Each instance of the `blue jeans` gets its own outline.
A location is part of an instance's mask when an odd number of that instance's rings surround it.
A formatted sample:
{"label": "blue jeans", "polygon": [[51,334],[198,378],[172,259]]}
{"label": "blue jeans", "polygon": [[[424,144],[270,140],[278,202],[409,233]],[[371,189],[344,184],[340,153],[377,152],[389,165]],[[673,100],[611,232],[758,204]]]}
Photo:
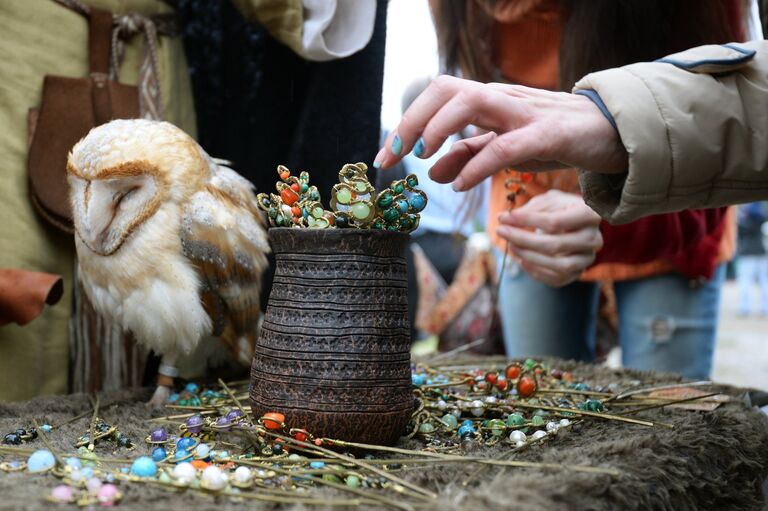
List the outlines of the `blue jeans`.
{"label": "blue jeans", "polygon": [[[622,349],[623,366],[639,369],[678,373],[689,378],[708,378],[711,370],[719,311],[720,292],[726,269],[721,265],[711,280],[697,287],[691,287],[687,278],[675,273],[671,273],[640,279],[614,283],[619,320],[619,337]],[[499,304],[507,355],[511,357],[550,356],[587,361],[594,360],[595,330],[599,290],[597,283],[577,282],[561,288],[553,288],[532,279],[524,272],[512,266],[501,282]]]}

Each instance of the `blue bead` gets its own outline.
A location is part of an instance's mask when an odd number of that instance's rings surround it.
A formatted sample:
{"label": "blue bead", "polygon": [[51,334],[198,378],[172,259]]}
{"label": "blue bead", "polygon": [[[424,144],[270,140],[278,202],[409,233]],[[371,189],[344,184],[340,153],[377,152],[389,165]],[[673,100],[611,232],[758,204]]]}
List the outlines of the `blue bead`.
{"label": "blue bead", "polygon": [[324,462],[320,461],[314,461],[310,463],[310,467],[313,469],[320,469],[324,468],[325,464]]}
{"label": "blue bead", "polygon": [[208,457],[210,453],[210,448],[207,444],[203,443],[201,443],[196,447],[195,452],[196,456],[202,459],[204,459]]}
{"label": "blue bead", "polygon": [[162,447],[156,447],[152,452],[152,459],[157,462],[164,460],[167,456],[167,454],[164,448]]}
{"label": "blue bead", "polygon": [[94,471],[92,467],[85,467],[80,470],[81,476],[85,479],[87,479],[93,477],[94,473]]}
{"label": "blue bead", "polygon": [[397,202],[397,206],[401,214],[403,214],[407,212],[409,206],[408,201],[404,200],[401,200]]}
{"label": "blue bead", "polygon": [[423,196],[416,194],[409,196],[408,202],[413,209],[417,212],[423,210],[426,204],[426,201]]}
{"label": "blue bead", "polygon": [[177,449],[174,455],[174,459],[177,460],[183,460],[190,455],[189,451],[185,449]]}
{"label": "blue bead", "polygon": [[141,477],[150,477],[154,476],[157,472],[157,467],[154,461],[150,458],[146,456],[143,456],[136,459],[133,463],[130,470],[132,474]]}
{"label": "blue bead", "polygon": [[177,449],[181,449],[186,450],[196,443],[195,439],[194,439],[190,437],[183,437],[178,439],[177,444],[176,442]]}
{"label": "blue bead", "polygon": [[49,450],[37,450],[29,458],[27,462],[27,467],[30,472],[38,472],[47,470],[53,468],[55,465],[55,458]]}
{"label": "blue bead", "polygon": [[73,468],[81,468],[82,464],[80,459],[75,457],[70,457],[65,460],[65,461],[67,465]]}
{"label": "blue bead", "polygon": [[185,387],[185,391],[190,393],[193,394],[197,393],[198,389],[198,385],[194,383],[190,382]]}
{"label": "blue bead", "polygon": [[45,433],[50,433],[52,430],[52,426],[48,424],[44,424],[41,426],[41,430]]}
{"label": "blue bead", "polygon": [[474,433],[475,432],[473,427],[469,427],[465,425],[461,425],[463,426],[459,427],[457,432],[460,437],[463,437],[468,436]]}
{"label": "blue bead", "polygon": [[462,423],[461,426],[464,427],[468,427],[472,429],[476,429],[475,428],[473,421],[469,419],[465,419]]}
{"label": "blue bead", "polygon": [[420,386],[424,384],[425,379],[425,375],[421,374],[412,374],[412,384],[416,386]]}
{"label": "blue bead", "polygon": [[174,393],[170,395],[168,399],[169,402],[173,403],[177,402],[180,396],[178,393]]}

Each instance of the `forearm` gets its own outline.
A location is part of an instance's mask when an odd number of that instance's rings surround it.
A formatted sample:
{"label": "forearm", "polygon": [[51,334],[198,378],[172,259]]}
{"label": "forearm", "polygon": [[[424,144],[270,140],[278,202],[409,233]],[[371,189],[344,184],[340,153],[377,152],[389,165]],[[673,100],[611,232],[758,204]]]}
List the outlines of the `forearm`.
{"label": "forearm", "polygon": [[[636,64],[588,75],[576,84],[576,90],[592,89],[597,92],[613,120],[629,157],[628,172],[622,175],[605,175],[584,170],[581,181],[585,200],[610,223],[625,223],[643,216],[692,208],[713,207],[768,198],[768,41],[756,41],[733,46],[756,51],[754,57],[736,50],[715,46],[706,46],[668,57],[679,65],[662,62]],[[678,66],[695,62],[702,64],[689,70]]]}

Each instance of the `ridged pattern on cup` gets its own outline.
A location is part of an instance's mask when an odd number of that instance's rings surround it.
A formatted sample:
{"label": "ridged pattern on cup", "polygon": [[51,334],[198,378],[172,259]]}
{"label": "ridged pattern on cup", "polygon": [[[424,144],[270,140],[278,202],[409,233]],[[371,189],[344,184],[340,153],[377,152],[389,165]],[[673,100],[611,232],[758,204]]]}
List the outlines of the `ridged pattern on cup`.
{"label": "ridged pattern on cup", "polygon": [[257,344],[251,374],[251,404],[256,418],[271,410],[283,413],[289,426],[305,429],[318,436],[368,443],[394,444],[403,432],[413,410],[414,401],[410,378],[410,329],[407,314],[407,274],[403,254],[409,237],[403,233],[350,229],[315,230],[278,228],[268,232],[276,260],[276,271],[263,324]]}

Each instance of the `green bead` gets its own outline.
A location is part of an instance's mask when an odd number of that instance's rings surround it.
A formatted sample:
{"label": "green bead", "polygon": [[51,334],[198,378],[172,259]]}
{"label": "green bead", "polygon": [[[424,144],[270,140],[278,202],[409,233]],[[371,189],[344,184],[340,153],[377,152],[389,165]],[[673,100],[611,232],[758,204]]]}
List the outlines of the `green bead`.
{"label": "green bead", "polygon": [[378,206],[381,208],[389,208],[392,204],[394,200],[393,196],[389,194],[385,193],[380,196],[378,202]]}
{"label": "green bead", "polygon": [[323,213],[324,213],[323,209],[320,207],[317,207],[313,208],[311,213],[314,218],[318,219],[323,217]]}
{"label": "green bead", "polygon": [[396,183],[392,188],[394,192],[394,193],[398,195],[403,193],[404,189],[404,184],[402,183]]}
{"label": "green bead", "polygon": [[548,413],[541,409],[536,409],[538,410],[535,410],[533,415],[536,416],[541,416],[543,417],[547,415],[547,414]]}
{"label": "green bead", "polygon": [[341,484],[342,480],[337,476],[333,474],[324,474],[322,477],[323,480],[329,481],[334,483]]}
{"label": "green bead", "polygon": [[361,483],[360,479],[358,476],[352,475],[348,475],[346,479],[346,485],[353,488],[356,488],[360,487]]}
{"label": "green bead", "polygon": [[172,481],[170,476],[169,476],[167,472],[163,471],[161,471],[159,476],[158,478],[160,482],[165,483],[169,483]]}
{"label": "green bead", "polygon": [[533,369],[536,364],[536,363],[532,358],[531,360],[530,358],[525,361],[525,367],[530,370],[531,369]]}
{"label": "green bead", "polygon": [[493,419],[488,422],[487,428],[491,430],[492,434],[495,436],[500,436],[504,434],[505,430],[505,425],[503,420],[497,419]]}
{"label": "green bead", "polygon": [[536,415],[534,415],[532,419],[532,424],[535,426],[541,426],[545,425],[545,421],[542,416]]}
{"label": "green bead", "polygon": [[377,220],[373,222],[372,228],[375,229],[380,230],[384,229],[384,224],[379,220]]}
{"label": "green bead", "polygon": [[390,208],[390,209],[385,210],[382,215],[382,217],[387,223],[391,223],[395,221],[396,221],[399,216],[398,210],[394,208]]}
{"label": "green bead", "polygon": [[269,208],[268,210],[268,214],[269,218],[274,219],[276,218],[277,214],[277,209],[275,208]]}
{"label": "green bead", "polygon": [[178,404],[181,406],[187,406],[189,405],[189,401],[187,399],[183,399],[178,402]]}
{"label": "green bead", "polygon": [[346,188],[340,188],[336,193],[336,199],[339,203],[343,204],[347,204],[351,201],[352,197],[351,191]]}
{"label": "green bead", "polygon": [[370,213],[370,208],[367,203],[359,202],[352,206],[352,216],[359,220],[363,220],[369,217]]}
{"label": "green bead", "polygon": [[584,403],[585,405],[585,409],[589,411],[600,412],[604,410],[603,404],[598,400],[593,399],[589,399]]}
{"label": "green bead", "polygon": [[357,192],[365,192],[367,189],[367,187],[365,183],[363,182],[358,182],[356,183],[355,184],[355,188]]}
{"label": "green bead", "polygon": [[395,224],[390,224],[392,225],[388,225],[386,230],[391,231],[398,231],[399,229],[397,225]]}
{"label": "green bead", "polygon": [[520,426],[525,424],[525,420],[523,416],[519,413],[513,413],[508,416],[507,420],[507,424],[510,426]]}
{"label": "green bead", "polygon": [[303,193],[307,192],[308,188],[309,188],[308,184],[304,183],[302,183],[300,187],[301,192]]}
{"label": "green bead", "polygon": [[418,178],[414,175],[407,177],[407,185],[411,188],[415,188],[418,184]]}
{"label": "green bead", "polygon": [[435,429],[433,425],[430,423],[422,423],[419,427],[418,431],[420,432],[418,433],[424,433],[426,434],[433,433]]}
{"label": "green bead", "polygon": [[458,419],[452,414],[445,414],[441,419],[442,423],[446,425],[447,427],[451,429],[455,429],[458,425]]}

